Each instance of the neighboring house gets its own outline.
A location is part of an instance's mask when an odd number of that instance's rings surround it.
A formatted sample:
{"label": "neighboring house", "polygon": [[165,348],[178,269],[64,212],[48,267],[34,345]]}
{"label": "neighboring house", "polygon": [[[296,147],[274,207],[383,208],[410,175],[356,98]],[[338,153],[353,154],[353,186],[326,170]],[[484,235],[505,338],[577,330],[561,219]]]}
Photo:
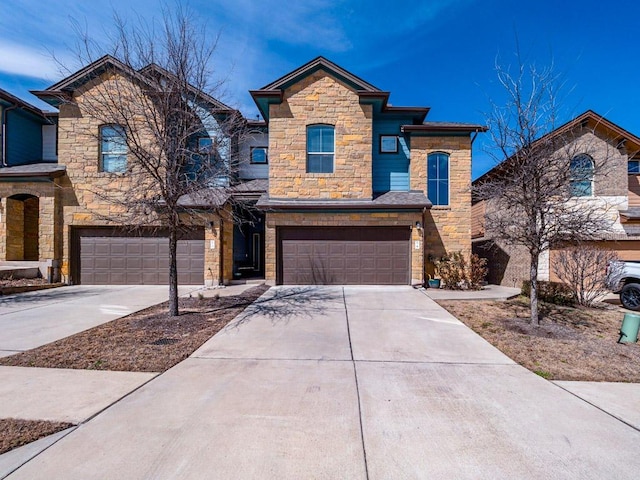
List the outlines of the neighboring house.
{"label": "neighboring house", "polygon": [[[228,193],[227,213],[216,214],[210,205],[200,205],[202,215],[192,234],[179,242],[179,283],[215,284],[256,277],[280,284],[399,284],[422,283],[426,274],[434,270],[429,261],[452,251],[471,252],[471,146],[476,134],[487,129],[480,125],[424,121],[428,107],[395,107],[388,104],[388,94],[320,56],[266,86],[251,93],[265,121],[244,121],[248,134],[239,145],[231,138],[202,138],[203,144],[218,144],[221,157],[238,151],[239,164],[234,177],[221,178],[217,185]],[[112,205],[93,194],[95,186],[115,184],[126,194],[128,178],[118,173],[130,153],[119,148],[118,137],[125,133],[116,125],[104,125],[83,111],[83,104],[100,82],[109,82],[104,69],[118,67],[122,74],[143,82],[145,75],[163,74],[151,66],[136,72],[128,70],[108,55],[35,95],[59,109],[58,136],[58,165],[39,165],[38,178],[20,171],[11,176],[10,168],[0,169],[4,189],[1,201],[12,195],[31,195],[40,201],[38,260],[48,260],[68,283],[167,283],[166,232],[156,228],[134,233],[105,218],[113,218]],[[208,105],[201,105],[203,125],[216,119],[212,112],[238,113],[212,98]],[[9,211],[5,210],[0,227],[7,229]]]}
{"label": "neighboring house", "polygon": [[[617,252],[623,260],[640,260],[640,139],[593,111],[587,111],[547,135],[568,139],[572,144],[570,149],[559,152],[559,156],[571,151],[571,165],[582,172],[597,164],[606,166],[589,178],[581,178],[571,185],[576,201],[596,203],[608,220],[609,228],[594,244]],[[484,217],[486,209],[491,207],[484,201],[475,201],[472,208],[472,224],[473,252],[487,259],[489,271],[487,279],[490,283],[519,287],[523,280],[529,280],[529,255],[524,247],[507,245],[493,239],[494,235],[485,229]],[[556,249],[552,248],[540,255],[538,280],[557,280],[553,267]],[[473,182],[476,186],[486,178],[499,172],[499,165]]]}
{"label": "neighboring house", "polygon": [[56,252],[43,238],[54,234],[54,198],[56,194],[56,185],[60,176],[64,175],[64,167],[57,165],[56,136],[57,113],[45,112],[12,95],[4,90],[0,89],[0,192],[2,217],[0,223],[0,259],[10,261],[42,261],[41,269],[44,275],[50,273],[49,267],[53,267],[52,260],[56,258]]}

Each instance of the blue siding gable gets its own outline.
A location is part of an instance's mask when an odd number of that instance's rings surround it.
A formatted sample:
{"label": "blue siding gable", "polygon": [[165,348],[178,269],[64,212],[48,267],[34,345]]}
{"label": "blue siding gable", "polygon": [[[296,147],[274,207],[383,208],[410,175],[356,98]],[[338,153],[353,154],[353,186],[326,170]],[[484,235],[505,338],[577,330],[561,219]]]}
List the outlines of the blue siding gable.
{"label": "blue siding gable", "polygon": [[29,114],[18,109],[8,111],[7,116],[6,133],[7,137],[6,146],[6,158],[8,166],[14,166],[42,162],[42,121],[37,121]]}
{"label": "blue siding gable", "polygon": [[[410,184],[409,170],[410,156],[410,151],[409,138],[404,136],[400,132],[400,126],[408,123],[412,123],[405,118],[398,118],[390,119],[382,117],[378,117],[373,119],[373,134],[372,157],[373,164],[372,171],[373,189],[374,193],[381,193],[391,191],[408,191]],[[398,153],[380,153],[380,135],[398,135]]]}

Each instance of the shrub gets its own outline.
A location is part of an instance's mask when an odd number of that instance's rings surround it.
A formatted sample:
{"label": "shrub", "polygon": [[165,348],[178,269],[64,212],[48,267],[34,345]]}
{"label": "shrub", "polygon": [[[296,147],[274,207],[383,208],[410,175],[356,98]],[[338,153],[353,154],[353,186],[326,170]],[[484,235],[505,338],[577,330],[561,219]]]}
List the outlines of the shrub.
{"label": "shrub", "polygon": [[486,259],[482,259],[473,253],[470,258],[470,264],[468,264],[462,252],[453,252],[446,255],[436,262],[437,269],[438,273],[446,288],[454,290],[476,289],[481,289],[483,285],[485,276],[487,272],[486,263]]}
{"label": "shrub", "polygon": [[577,303],[584,306],[592,306],[606,293],[610,290],[611,283],[615,283],[615,277],[620,276],[622,268],[615,252],[587,244],[581,244],[562,249],[556,254],[552,264],[559,279],[570,288]]}
{"label": "shrub", "polygon": [[[574,293],[568,285],[558,282],[538,281],[538,298],[542,301],[558,305],[569,306],[573,306],[575,302],[575,298]],[[530,297],[531,285],[529,280],[523,282],[521,292],[523,296]]]}

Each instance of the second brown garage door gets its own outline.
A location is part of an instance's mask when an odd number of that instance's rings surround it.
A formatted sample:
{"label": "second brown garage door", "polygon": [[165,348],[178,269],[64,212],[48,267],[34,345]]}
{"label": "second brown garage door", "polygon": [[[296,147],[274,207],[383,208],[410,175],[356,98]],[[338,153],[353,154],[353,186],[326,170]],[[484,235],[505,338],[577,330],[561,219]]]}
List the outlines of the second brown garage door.
{"label": "second brown garage door", "polygon": [[410,280],[410,227],[279,227],[278,232],[278,284],[363,284],[408,284]]}
{"label": "second brown garage door", "polygon": [[[166,232],[156,231],[139,232],[135,235],[115,229],[99,228],[101,229],[84,229],[77,231],[76,244],[79,248],[79,253],[76,257],[77,262],[76,273],[80,276],[76,281],[81,284],[168,285],[169,279],[169,242]],[[197,231],[178,241],[177,253],[178,283],[186,285],[200,285],[204,283],[204,232]]]}

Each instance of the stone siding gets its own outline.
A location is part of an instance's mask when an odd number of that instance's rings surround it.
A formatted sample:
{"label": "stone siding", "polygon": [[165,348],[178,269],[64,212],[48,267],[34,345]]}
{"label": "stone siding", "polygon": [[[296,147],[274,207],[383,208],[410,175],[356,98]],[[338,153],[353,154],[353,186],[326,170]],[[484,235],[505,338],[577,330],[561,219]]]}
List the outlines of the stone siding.
{"label": "stone siding", "polygon": [[424,220],[426,269],[428,274],[434,275],[434,265],[429,259],[439,258],[448,253],[460,251],[467,257],[471,254],[471,143],[469,136],[416,136],[411,138],[411,189],[427,193],[427,157],[430,153],[441,152],[448,154],[450,170],[449,174],[450,202],[449,206],[434,206],[426,212]]}
{"label": "stone siding", "polygon": [[[295,198],[370,199],[372,195],[372,106],[360,105],[357,93],[323,71],[318,71],[285,90],[283,102],[279,105],[270,105],[269,136],[269,195],[273,198]],[[335,126],[335,153],[333,173],[306,173],[306,150],[307,125],[326,124]]]}

